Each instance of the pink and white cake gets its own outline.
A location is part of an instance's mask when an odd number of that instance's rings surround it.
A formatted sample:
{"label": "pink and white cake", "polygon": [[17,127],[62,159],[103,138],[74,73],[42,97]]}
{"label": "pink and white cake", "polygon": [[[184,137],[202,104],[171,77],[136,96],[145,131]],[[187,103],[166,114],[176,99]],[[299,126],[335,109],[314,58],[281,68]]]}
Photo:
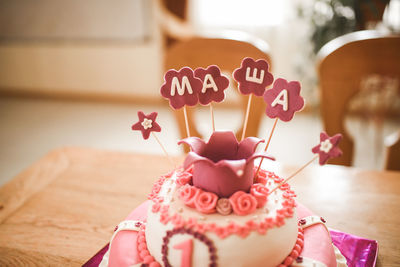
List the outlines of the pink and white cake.
{"label": "pink and white cake", "polygon": [[[287,182],[292,176],[285,180],[277,175],[254,164],[255,160],[275,160],[265,153],[256,153],[256,147],[264,140],[254,137],[244,138],[247,118],[250,114],[248,105],[242,138],[239,143],[232,131],[216,131],[213,119],[213,131],[207,143],[196,137],[189,137],[179,142],[190,146],[191,150],[188,154],[182,166],[159,178],[149,195],[149,200],[132,212],[125,221],[119,224],[110,242],[109,250],[104,256],[100,266],[147,266],[151,267],[164,266],[190,267],[219,266],[239,267],[256,266],[270,267],[281,266],[338,266],[346,262],[333,245],[324,219],[313,214],[295,201],[296,194]],[[270,72],[268,63],[264,60],[245,58],[240,67],[233,74],[241,93],[249,96],[249,106],[252,95],[264,97],[267,104],[266,115],[275,120],[274,129],[278,119],[288,123],[293,117],[295,112],[300,111],[304,105],[304,100],[300,95],[300,83],[279,78],[275,80]],[[164,76],[165,81],[160,90],[161,94],[170,101],[171,107],[177,109],[198,104],[208,105],[212,102],[221,102],[224,98],[224,90],[229,86],[229,81],[215,65],[205,69],[199,68],[194,71],[186,67],[178,71],[170,69]],[[341,135],[330,137],[322,132],[321,143],[311,151],[317,153],[321,164],[325,164],[328,159],[342,154],[337,147]],[[161,127],[155,122],[157,112],[148,115],[138,112],[139,121],[132,126],[132,130],[141,130],[144,139],[149,138],[150,133],[161,131]],[[273,83],[273,89],[265,89]],[[187,136],[191,135],[187,124]],[[264,151],[268,149],[268,142]]]}
{"label": "pink and white cake", "polygon": [[217,266],[336,266],[346,262],[341,255],[336,253],[323,218],[316,216],[295,201],[296,194],[287,183],[281,184],[283,179],[271,172],[260,169],[255,177],[258,168],[254,164],[254,160],[259,157],[269,157],[264,154],[254,153],[256,146],[262,141],[257,138],[247,138],[239,143],[232,132],[214,132],[207,144],[198,138],[192,137],[181,141],[190,145],[192,150],[188,155],[183,166],[158,179],[149,195],[150,200],[132,214],[118,226],[110,243],[110,249],[103,259],[101,266],[183,266],[188,267]]}

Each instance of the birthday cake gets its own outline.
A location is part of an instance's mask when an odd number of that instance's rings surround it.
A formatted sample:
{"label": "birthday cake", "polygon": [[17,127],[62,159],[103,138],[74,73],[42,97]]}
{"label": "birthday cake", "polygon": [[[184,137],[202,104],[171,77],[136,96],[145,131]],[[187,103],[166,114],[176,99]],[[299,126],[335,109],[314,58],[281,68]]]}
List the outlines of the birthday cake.
{"label": "birthday cake", "polygon": [[[117,226],[111,239],[108,251],[104,256],[100,266],[179,266],[183,267],[222,266],[242,267],[247,266],[346,266],[346,262],[333,244],[323,218],[314,214],[295,200],[296,194],[288,183],[292,176],[285,179],[261,167],[262,159],[275,160],[272,156],[267,155],[268,144],[262,153],[255,150],[264,140],[254,137],[246,137],[239,142],[232,131],[213,131],[207,143],[198,137],[187,137],[177,143],[189,146],[191,150],[186,157],[183,165],[160,177],[154,184],[147,201],[132,212],[126,219]],[[267,104],[266,114],[271,118],[290,121],[296,111],[301,110],[305,102],[300,95],[300,84],[282,79],[275,80],[272,89],[264,89],[273,82],[273,76],[268,71],[268,63],[263,60],[255,61],[246,57],[233,75],[242,94],[253,94],[257,96],[263,96]],[[171,70],[166,73],[165,82],[161,88],[161,94],[169,100],[172,107],[176,109],[191,105],[195,105],[199,102],[203,105],[222,101],[229,82],[221,73],[217,66],[210,66],[206,69],[200,68],[194,71],[186,67],[179,71]],[[312,149],[322,166],[331,157],[339,156],[341,153],[337,146],[341,136],[337,135],[330,137],[325,133],[321,133],[320,143]],[[152,132],[159,132],[162,128],[155,122],[157,113],[153,112],[149,116],[139,111],[139,122],[133,125],[132,129],[141,131],[146,140]]]}

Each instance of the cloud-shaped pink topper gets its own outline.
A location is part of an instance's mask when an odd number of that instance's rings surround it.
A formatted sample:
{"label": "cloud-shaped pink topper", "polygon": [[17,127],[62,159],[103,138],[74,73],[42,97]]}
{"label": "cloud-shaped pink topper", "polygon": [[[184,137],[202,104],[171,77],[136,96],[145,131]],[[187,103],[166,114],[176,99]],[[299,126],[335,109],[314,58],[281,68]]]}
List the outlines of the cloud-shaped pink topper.
{"label": "cloud-shaped pink topper", "polygon": [[339,143],[342,138],[342,134],[337,134],[331,137],[325,132],[321,132],[320,137],[320,144],[312,148],[312,152],[316,154],[317,152],[319,155],[319,164],[322,165],[326,164],[326,163],[329,159],[334,157],[338,157],[342,155],[342,152],[338,146]]}
{"label": "cloud-shaped pink topper", "polygon": [[188,67],[184,67],[178,71],[172,69],[166,72],[164,77],[165,83],[160,87],[160,92],[163,97],[169,99],[171,108],[178,109],[186,105],[191,106],[195,106],[198,102],[198,95],[202,88],[202,81],[199,79],[194,77],[194,71]]}
{"label": "cloud-shaped pink topper", "polygon": [[297,81],[292,81],[288,83],[285,79],[279,78],[273,83],[273,88],[265,91],[264,95],[264,99],[267,104],[266,115],[271,118],[275,118],[277,117],[283,121],[290,121],[293,117],[295,112],[301,110],[304,106],[304,99],[300,95],[301,84]]}
{"label": "cloud-shaped pink topper", "polygon": [[218,66],[212,65],[207,67],[207,69],[201,68],[197,68],[194,72],[195,77],[199,78],[203,83],[202,89],[199,94],[199,101],[202,105],[206,105],[213,101],[218,102],[223,101],[225,97],[224,90],[228,88],[229,84],[229,79],[225,76],[221,74],[221,71]]}
{"label": "cloud-shaped pink topper", "polygon": [[251,93],[257,96],[262,96],[264,93],[266,87],[272,83],[274,79],[272,74],[268,70],[269,66],[266,60],[260,59],[256,61],[254,59],[247,57],[241,62],[241,67],[235,70],[233,74],[234,79],[239,83],[239,89],[241,93],[247,95]]}
{"label": "cloud-shaped pink topper", "polygon": [[161,128],[157,122],[156,123],[156,118],[158,114],[157,112],[153,112],[147,115],[145,115],[142,111],[138,111],[138,115],[139,121],[133,125],[132,126],[132,130],[140,130],[144,139],[148,139],[151,132],[155,131],[156,132],[160,132]]}

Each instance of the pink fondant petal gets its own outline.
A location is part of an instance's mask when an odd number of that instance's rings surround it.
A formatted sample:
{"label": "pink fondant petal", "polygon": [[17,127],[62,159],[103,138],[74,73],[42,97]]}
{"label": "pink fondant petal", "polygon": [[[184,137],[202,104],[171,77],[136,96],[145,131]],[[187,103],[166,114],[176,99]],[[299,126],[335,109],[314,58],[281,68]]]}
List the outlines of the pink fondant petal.
{"label": "pink fondant petal", "polygon": [[240,159],[247,158],[253,154],[256,149],[257,145],[262,142],[264,142],[264,140],[259,138],[253,137],[248,137],[241,141],[238,148],[237,157],[237,159]]}
{"label": "pink fondant petal", "polygon": [[202,154],[204,156],[210,159],[215,162],[217,162],[222,159],[226,159],[230,160],[237,159],[236,154],[238,150],[238,142],[235,135],[230,131],[213,132]]}
{"label": "pink fondant petal", "polygon": [[247,159],[247,162],[249,162],[256,159],[257,158],[263,158],[275,161],[275,158],[269,155],[265,152],[259,152],[261,153],[256,153],[252,155],[252,156]]}
{"label": "pink fondant petal", "polygon": [[213,162],[210,160],[197,154],[193,152],[189,152],[185,159],[183,166],[185,170],[186,169],[187,169],[195,163],[199,161],[202,161],[207,162],[211,165],[213,165]]}
{"label": "pink fondant petal", "polygon": [[216,165],[216,167],[225,167],[231,170],[236,176],[231,177],[234,178],[241,178],[243,174],[244,170],[246,166],[246,160],[244,159],[242,160],[223,160],[219,161]]}
{"label": "pink fondant petal", "polygon": [[189,137],[178,141],[178,145],[185,144],[189,145],[192,151],[193,151],[198,154],[202,154],[203,150],[205,149],[206,143],[201,139],[197,137]]}

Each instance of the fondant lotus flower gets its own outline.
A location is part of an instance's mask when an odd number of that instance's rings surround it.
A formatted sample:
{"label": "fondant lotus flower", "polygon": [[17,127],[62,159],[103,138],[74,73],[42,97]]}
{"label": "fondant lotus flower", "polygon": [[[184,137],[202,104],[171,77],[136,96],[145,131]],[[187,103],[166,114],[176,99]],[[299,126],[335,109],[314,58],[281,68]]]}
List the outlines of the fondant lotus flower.
{"label": "fondant lotus flower", "polygon": [[300,91],[301,87],[299,81],[294,81],[288,82],[284,79],[280,78],[275,80],[274,84],[272,89],[266,90],[264,94],[264,99],[267,104],[266,115],[271,118],[278,118],[285,122],[290,121],[293,117],[295,112],[300,111],[304,106],[304,99],[300,95]]}
{"label": "fondant lotus flower", "polygon": [[171,108],[178,109],[186,105],[191,106],[195,106],[198,102],[198,95],[202,88],[202,81],[194,76],[193,70],[188,67],[184,67],[178,71],[172,69],[166,72],[164,78],[165,82],[161,87],[160,92],[163,97],[169,99]]}
{"label": "fondant lotus flower", "polygon": [[249,192],[250,188],[253,183],[254,171],[254,160],[259,157],[275,160],[273,158],[264,153],[255,153],[256,146],[264,140],[253,137],[248,137],[239,143],[236,138],[233,132],[229,131],[216,131],[211,136],[207,144],[198,137],[189,137],[178,142],[178,144],[184,143],[189,145],[192,150],[185,159],[184,164],[185,169],[193,165],[193,176],[192,181],[193,185],[206,191],[212,192],[221,197],[227,198],[237,191]]}
{"label": "fondant lotus flower", "polygon": [[239,83],[239,91],[243,94],[247,95],[252,93],[257,96],[262,96],[264,92],[266,87],[272,83],[274,79],[272,74],[268,70],[269,66],[266,60],[260,59],[256,61],[254,59],[247,57],[241,62],[241,67],[235,70],[233,74],[234,79]]}
{"label": "fondant lotus flower", "polygon": [[199,78],[203,83],[202,89],[199,94],[199,101],[201,105],[206,105],[213,101],[215,102],[219,102],[223,101],[225,97],[224,90],[228,88],[229,84],[229,79],[225,76],[221,74],[221,71],[218,66],[212,65],[207,67],[207,69],[201,68],[197,68],[194,72],[195,77]]}

